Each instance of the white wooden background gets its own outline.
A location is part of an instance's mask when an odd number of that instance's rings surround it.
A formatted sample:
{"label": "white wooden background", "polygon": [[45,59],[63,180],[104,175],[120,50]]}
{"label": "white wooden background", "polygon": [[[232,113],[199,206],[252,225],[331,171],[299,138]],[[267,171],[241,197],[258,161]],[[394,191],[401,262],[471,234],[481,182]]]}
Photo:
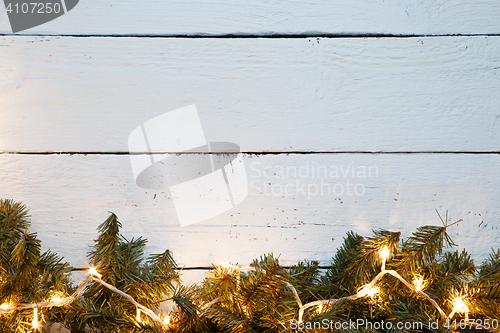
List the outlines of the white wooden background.
{"label": "white wooden background", "polygon": [[[0,156],[0,197],[22,201],[31,209],[32,226],[45,246],[61,254],[76,267],[87,266],[86,253],[97,235],[96,228],[112,210],[119,216],[125,237],[143,236],[149,239],[148,253],[171,249],[178,263],[187,267],[207,266],[224,260],[245,264],[267,252],[279,253],[285,265],[306,259],[327,264],[349,229],[368,235],[371,229],[384,228],[409,234],[419,225],[440,223],[435,210],[464,221],[450,230],[455,241],[480,261],[499,245],[500,191],[500,4],[497,0],[405,1],[219,1],[82,1],[64,17],[15,35],[11,33],[4,9],[0,9]],[[196,104],[208,140],[235,142],[243,149],[251,190],[246,200],[230,211],[199,224],[180,228],[168,191],[143,190],[134,184],[127,147],[128,133],[148,119],[189,104]],[[273,194],[271,190],[289,185],[310,187],[348,183],[361,185],[363,195],[315,193]],[[337,177],[297,176],[279,170],[321,167],[340,169],[370,167],[378,172],[363,178],[348,172]]]}

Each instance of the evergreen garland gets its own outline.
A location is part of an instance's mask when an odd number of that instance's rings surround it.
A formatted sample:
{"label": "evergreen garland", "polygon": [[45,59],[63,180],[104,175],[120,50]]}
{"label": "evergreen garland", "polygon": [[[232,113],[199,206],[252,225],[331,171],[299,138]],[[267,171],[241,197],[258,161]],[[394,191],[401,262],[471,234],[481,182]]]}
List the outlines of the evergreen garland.
{"label": "evergreen garland", "polygon": [[[93,266],[98,268],[103,280],[130,295],[138,302],[152,309],[156,309],[165,296],[173,293],[175,289],[174,282],[178,281],[178,275],[174,269],[176,265],[168,250],[161,254],[151,256],[143,263],[144,248],[147,241],[141,238],[128,240],[119,233],[121,224],[112,212],[108,219],[99,226],[98,230],[100,234],[89,254],[89,258]],[[162,332],[159,328],[149,323],[145,317],[139,322],[135,319],[136,310],[135,306],[121,296],[94,282],[89,285],[82,297],[68,307],[59,309],[58,318],[73,333],[96,332]]]}
{"label": "evergreen garland", "polygon": [[[64,263],[60,257],[49,251],[41,253],[41,243],[34,233],[28,233],[30,223],[26,207],[20,203],[16,203],[11,200],[0,200],[0,307],[6,304],[37,303],[49,298],[54,293],[67,290],[69,284],[68,279],[71,268],[68,263]],[[18,333],[31,331],[32,325],[33,310],[22,310],[11,313],[2,314],[0,320],[0,333]],[[47,312],[45,319],[50,321],[53,317],[52,312]]]}
{"label": "evergreen garland", "polygon": [[[120,234],[121,225],[113,213],[99,228],[99,235],[89,253],[89,260],[98,270],[102,280],[131,296],[139,303],[153,310],[157,310],[162,301],[169,300],[176,304],[169,316],[168,332],[289,332],[299,327],[297,321],[300,306],[320,300],[340,299],[323,305],[304,308],[303,328],[314,328],[306,331],[368,332],[453,332],[450,322],[460,323],[466,314],[453,303],[459,297],[468,310],[468,318],[495,321],[500,320],[500,250],[493,251],[485,263],[477,267],[468,252],[451,250],[455,245],[447,232],[450,225],[448,219],[443,220],[443,226],[420,226],[409,238],[401,239],[400,233],[376,229],[371,237],[364,237],[352,232],[347,233],[343,244],[334,255],[330,267],[324,271],[317,262],[300,262],[290,267],[283,267],[273,254],[263,256],[248,267],[226,264],[213,266],[201,284],[188,286],[181,286],[174,259],[169,251],[143,259],[146,240],[141,238],[128,240]],[[4,304],[15,306],[24,303],[37,303],[46,301],[55,295],[69,295],[77,289],[68,281],[71,267],[50,251],[41,254],[40,243],[35,234],[28,233],[29,223],[26,207],[10,200],[0,200],[0,332],[4,333],[32,331],[33,309],[2,310]],[[136,306],[122,296],[113,292],[94,279],[87,284],[80,297],[66,305],[40,309],[40,319],[47,323],[60,322],[74,333],[93,332],[165,332],[164,327],[147,316],[137,317]],[[376,284],[380,291],[371,296],[351,298],[381,273],[381,267],[395,272],[411,284],[415,282],[432,299],[438,302],[441,312],[429,300],[389,274],[382,275]],[[375,328],[314,329],[316,324],[351,322],[361,319],[374,323],[391,323],[393,328]],[[396,323],[423,323],[421,328],[397,330]],[[385,249],[391,257],[386,262],[380,254]],[[442,315],[453,314],[447,324]]]}

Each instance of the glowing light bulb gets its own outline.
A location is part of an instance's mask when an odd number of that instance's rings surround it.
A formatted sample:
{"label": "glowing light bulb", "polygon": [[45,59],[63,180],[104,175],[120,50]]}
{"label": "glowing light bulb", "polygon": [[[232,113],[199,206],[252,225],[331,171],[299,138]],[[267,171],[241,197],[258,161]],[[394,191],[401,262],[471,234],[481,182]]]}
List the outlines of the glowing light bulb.
{"label": "glowing light bulb", "polygon": [[233,271],[238,266],[232,265],[232,264],[225,261],[221,264],[221,267],[228,271]]}
{"label": "glowing light bulb", "polygon": [[415,278],[413,282],[414,285],[416,290],[419,291],[421,291],[423,286],[424,282],[421,278]]}
{"label": "glowing light bulb", "polygon": [[4,310],[8,310],[11,306],[10,303],[4,303],[0,305],[0,309]]}
{"label": "glowing light bulb", "polygon": [[165,325],[169,325],[170,323],[170,317],[169,315],[165,315],[164,320]]}
{"label": "glowing light bulb", "polygon": [[321,303],[318,307],[318,313],[321,313],[323,308],[323,306]]}
{"label": "glowing light bulb", "polygon": [[57,292],[53,294],[50,299],[50,302],[58,303],[62,303],[66,301],[66,300],[63,296],[62,298],[62,293]]}
{"label": "glowing light bulb", "polygon": [[379,287],[372,287],[374,288],[370,288],[367,292],[367,295],[371,297],[372,297],[379,292],[380,288],[379,290]]}
{"label": "glowing light bulb", "polygon": [[384,246],[380,251],[380,257],[384,260],[388,260],[390,257],[390,252],[388,248],[389,247]]}
{"label": "glowing light bulb", "polygon": [[371,287],[367,286],[363,288],[358,292],[358,295],[361,297],[369,296],[372,297],[380,291],[380,288],[378,287]]}
{"label": "glowing light bulb", "polygon": [[98,273],[96,269],[92,266],[91,266],[88,271],[88,275],[89,274],[93,276],[97,276],[95,277],[101,278],[102,276],[102,275]]}
{"label": "glowing light bulb", "polygon": [[454,301],[454,311],[459,312],[464,312],[464,313],[469,311],[469,310],[467,306],[463,300],[462,298],[456,298]]}
{"label": "glowing light bulb", "polygon": [[35,330],[39,328],[38,315],[38,310],[35,306],[34,311],[34,315],[32,323],[32,326]]}

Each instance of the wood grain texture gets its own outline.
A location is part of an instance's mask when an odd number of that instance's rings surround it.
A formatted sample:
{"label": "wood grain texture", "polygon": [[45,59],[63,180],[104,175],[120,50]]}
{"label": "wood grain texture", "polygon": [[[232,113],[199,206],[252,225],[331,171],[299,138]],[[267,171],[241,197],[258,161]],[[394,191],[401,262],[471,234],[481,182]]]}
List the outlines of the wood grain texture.
{"label": "wood grain texture", "polygon": [[[479,261],[487,256],[491,249],[499,247],[500,193],[500,154],[469,155],[465,154],[314,154],[245,155],[249,187],[249,195],[240,205],[212,219],[186,227],[180,228],[169,190],[146,190],[135,185],[128,156],[116,155],[20,155],[2,154],[0,158],[0,198],[12,198],[28,205],[32,218],[32,230],[37,232],[44,248],[51,248],[78,267],[87,265],[85,255],[97,234],[96,228],[108,215],[108,210],[116,213],[123,225],[123,234],[128,238],[142,236],[149,240],[148,253],[155,253],[170,249],[179,264],[189,266],[205,266],[225,260],[246,265],[264,253],[280,254],[284,264],[291,264],[303,259],[317,260],[326,265],[349,229],[368,236],[372,229],[383,228],[402,232],[406,237],[419,226],[426,224],[440,225],[435,209],[444,214],[447,209],[451,220],[465,219],[449,231],[459,246],[464,247]],[[359,174],[362,167],[372,167],[372,173]],[[324,174],[323,167],[330,171]]]}
{"label": "wood grain texture", "polygon": [[[319,33],[346,34],[483,34],[500,33],[500,6],[497,0],[450,0],[426,1],[410,0],[404,1],[357,0],[353,1],[331,0],[292,1],[266,0],[250,1],[162,1],[146,2],[137,0],[105,1],[81,1],[72,11],[53,21],[23,32],[29,34],[144,34],[148,35],[163,34],[269,34],[308,33],[315,35]],[[0,33],[11,33],[5,9],[0,11]]]}
{"label": "wood grain texture", "polygon": [[187,105],[196,103],[207,140],[234,142],[247,152],[328,151],[500,151],[500,62],[500,37],[463,37],[332,39],[327,38],[279,39],[80,38],[60,37],[1,37],[0,42],[0,151],[90,151],[105,152],[128,151],[127,138],[133,129],[151,118]]}

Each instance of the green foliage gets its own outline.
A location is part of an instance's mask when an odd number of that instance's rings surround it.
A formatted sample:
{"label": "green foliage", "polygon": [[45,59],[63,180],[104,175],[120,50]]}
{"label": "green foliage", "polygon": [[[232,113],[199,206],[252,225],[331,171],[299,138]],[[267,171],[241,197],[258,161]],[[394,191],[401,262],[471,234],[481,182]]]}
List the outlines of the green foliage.
{"label": "green foliage", "polygon": [[[27,232],[30,224],[26,206],[11,200],[0,200],[0,304],[9,304],[13,306],[23,303],[35,303],[49,300],[56,291],[68,293],[68,278],[71,267],[55,254],[49,251],[41,253],[41,241],[36,238],[36,234]],[[30,330],[33,317],[33,309],[16,311],[3,315],[0,321],[0,332],[6,333],[15,332],[25,332]],[[52,309],[45,309],[40,314],[49,320],[54,316]]]}
{"label": "green foliage", "polygon": [[447,233],[447,226],[442,227],[438,226],[420,226],[414,234],[402,243],[402,250],[396,259],[397,265],[394,267],[403,275],[414,275],[420,268],[428,265],[434,261],[438,255],[441,255],[446,247],[450,247],[455,245]]}
{"label": "green foliage", "polygon": [[[103,280],[130,295],[139,303],[151,309],[156,309],[161,301],[168,295],[173,293],[175,289],[174,283],[178,281],[178,275],[175,270],[176,264],[168,250],[161,254],[152,255],[143,263],[144,249],[147,241],[141,238],[128,240],[120,234],[121,225],[115,214],[111,213],[107,220],[98,227],[99,234],[89,255],[89,259],[101,275]],[[131,302],[98,283],[94,282],[90,284],[81,298],[73,304],[60,315],[60,320],[73,332],[159,332],[161,327],[144,314],[139,322],[135,319],[136,309]]]}
{"label": "green foliage", "polygon": [[[383,230],[374,231],[373,236],[365,238],[351,232],[347,234],[342,245],[333,257],[331,266],[322,275],[317,262],[301,262],[291,267],[282,267],[273,255],[265,256],[252,264],[256,271],[242,272],[226,267],[214,266],[204,281],[194,292],[193,301],[199,305],[199,313],[190,319],[205,328],[204,332],[290,332],[290,322],[298,318],[299,307],[290,289],[285,286],[287,282],[294,285],[303,304],[317,300],[346,297],[354,294],[365,284],[373,280],[381,270],[381,249],[388,248],[391,255],[386,264],[386,269],[398,271],[410,284],[418,277],[424,280],[423,291],[435,300],[448,315],[453,311],[455,297],[461,297],[470,309],[469,318],[481,318],[500,319],[500,251],[493,253],[484,265],[477,267],[466,251],[449,251],[455,245],[446,230],[452,225],[446,221],[443,226],[421,226],[407,239],[400,240],[400,234]],[[350,300],[341,300],[330,305],[323,306],[320,314],[317,306],[308,308],[304,315],[304,323],[343,322],[365,319],[373,322],[391,322],[395,328],[398,322],[424,324],[416,329],[399,330],[341,330],[347,332],[450,332],[437,309],[427,299],[410,289],[391,275],[386,274],[376,283],[380,290],[376,295]],[[182,323],[173,321],[174,331],[181,332]],[[464,319],[463,314],[457,313],[452,319]],[[204,310],[203,306],[214,300],[212,306]],[[429,323],[439,321],[439,327],[434,327]]]}
{"label": "green foliage", "polygon": [[[77,289],[70,284],[69,277],[71,267],[55,254],[49,251],[41,253],[41,243],[33,233],[28,233],[29,223],[26,207],[10,200],[0,200],[0,304],[7,304],[17,306],[22,303],[36,303],[49,301],[53,296],[66,297]],[[128,240],[120,234],[121,224],[115,215],[111,214],[107,220],[99,226],[99,236],[89,254],[89,259],[102,275],[102,279],[133,297],[139,303],[155,310],[168,294],[174,294],[174,302],[182,304],[184,309],[189,306],[189,301],[183,300],[175,286],[179,282],[175,262],[168,250],[163,253],[152,255],[144,262],[143,258],[146,241],[141,238]],[[121,296],[94,282],[88,285],[83,295],[76,301],[65,307],[40,308],[39,319],[49,323],[54,321],[61,322],[73,332],[161,332],[159,325],[143,315],[140,323],[135,319],[136,307]],[[33,309],[12,311],[0,317],[0,332],[5,333],[30,331],[33,318]],[[196,313],[192,304],[189,314]]]}
{"label": "green foliage", "polygon": [[[349,231],[344,239],[344,243],[333,256],[330,267],[323,272],[317,262],[301,262],[285,268],[273,254],[265,255],[251,264],[252,269],[242,271],[231,265],[214,265],[200,285],[180,286],[175,263],[169,251],[144,258],[145,239],[128,239],[120,234],[121,222],[112,214],[98,227],[99,235],[89,253],[89,259],[105,281],[130,295],[138,302],[154,310],[166,299],[174,303],[174,310],[170,314],[169,332],[182,333],[222,332],[226,333],[245,332],[291,332],[290,324],[298,318],[299,308],[292,286],[303,304],[318,300],[337,299],[353,295],[381,272],[383,248],[391,253],[385,264],[386,269],[397,272],[411,284],[417,276],[424,281],[422,288],[448,314],[453,311],[455,298],[460,296],[468,307],[470,318],[500,319],[500,250],[494,251],[483,265],[477,266],[466,251],[452,251],[454,244],[447,231],[451,225],[446,218],[442,226],[421,226],[408,238],[400,240],[400,233],[383,230],[374,230],[372,236],[366,238]],[[28,232],[29,224],[26,207],[8,200],[0,200],[0,303],[20,304],[47,301],[55,292],[67,295],[75,290],[68,282],[70,267],[51,251],[41,253],[40,242],[34,234]],[[439,312],[428,299],[410,289],[392,275],[386,273],[376,284],[381,290],[375,295],[352,299],[342,299],[322,307],[314,306],[305,310],[303,319],[305,323],[344,322],[366,319],[372,322],[400,323],[424,323],[423,328],[399,330],[348,329],[341,332],[449,332]],[[92,281],[78,300],[65,307],[42,309],[40,314],[46,322],[60,321],[74,333],[142,332],[165,332],[159,325],[143,315],[140,322],[136,320],[136,308],[131,302],[98,283]],[[22,310],[0,315],[0,333],[29,332],[33,310]],[[463,319],[463,313],[457,312],[452,319]],[[437,320],[441,322],[437,328],[427,324]]]}
{"label": "green foliage", "polygon": [[[216,266],[208,273],[207,277],[197,291],[200,298],[205,305],[215,299],[218,299],[212,306],[202,312],[200,318],[204,323],[204,327],[212,327],[215,331],[232,332],[277,332],[288,331],[289,321],[295,317],[296,304],[293,294],[286,286],[285,282],[298,279],[300,275],[311,277],[316,275],[314,266],[304,265],[297,267],[290,273],[280,265],[278,259],[271,255],[267,255],[251,263],[254,270],[243,273],[232,267]],[[307,290],[307,285],[302,287]]]}
{"label": "green foliage", "polygon": [[344,243],[339,249],[333,259],[332,265],[327,271],[322,280],[323,285],[319,287],[322,296],[328,298],[338,298],[354,294],[359,287],[371,281],[380,271],[381,259],[379,254],[382,248],[387,248],[392,253],[397,253],[400,233],[380,230],[374,232],[374,237],[370,237],[366,239],[350,231],[344,239]]}
{"label": "green foliage", "polygon": [[500,250],[492,252],[487,260],[480,268],[477,281],[473,285],[476,292],[474,299],[474,309],[478,314],[484,318],[493,319],[500,319]]}
{"label": "green foliage", "polygon": [[495,297],[500,297],[500,284],[497,282],[500,281],[500,250],[497,251],[490,254],[489,259],[485,264],[481,266],[479,273],[479,283],[481,287],[488,296]]}

